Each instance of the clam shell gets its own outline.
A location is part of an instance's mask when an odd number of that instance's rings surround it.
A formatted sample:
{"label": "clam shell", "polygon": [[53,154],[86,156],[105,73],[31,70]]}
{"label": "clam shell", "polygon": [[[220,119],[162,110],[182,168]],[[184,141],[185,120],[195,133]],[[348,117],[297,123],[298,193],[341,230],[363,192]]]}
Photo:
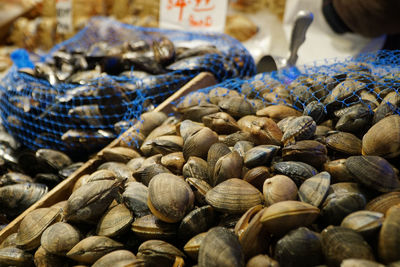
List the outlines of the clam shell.
{"label": "clam shell", "polygon": [[379,234],[378,251],[379,256],[384,263],[389,263],[400,260],[399,248],[400,246],[400,204],[392,207],[387,211],[385,220],[383,222],[382,227]]}
{"label": "clam shell", "polygon": [[[180,101],[177,105],[178,110],[187,108],[192,106],[197,105],[202,102],[206,101],[208,99],[206,94],[203,92],[192,92],[184,97],[182,101]],[[217,89],[216,87],[215,89]],[[215,93],[215,90],[214,91]]]}
{"label": "clam shell", "polygon": [[335,226],[330,226],[321,232],[322,236],[322,245],[323,251],[326,261],[329,266],[340,266],[341,262],[346,259],[354,258],[370,260],[374,261],[374,256],[372,250],[366,241],[362,237],[359,233],[351,229]]}
{"label": "clam shell", "polygon": [[118,250],[111,252],[98,259],[92,266],[93,267],[105,267],[109,266],[120,267],[126,266],[129,264],[133,263],[133,262],[136,258],[136,256],[131,252],[127,250]]}
{"label": "clam shell", "polygon": [[96,231],[97,235],[111,237],[116,236],[124,232],[132,224],[133,218],[131,211],[123,204],[118,204],[112,208],[107,211],[100,220],[97,226],[97,230]]}
{"label": "clam shell", "polygon": [[32,178],[29,176],[25,174],[17,172],[8,172],[4,174],[3,174],[0,179],[0,185],[3,186],[7,185],[16,184],[32,183],[34,182]]}
{"label": "clam shell", "polygon": [[160,164],[161,162],[162,154],[157,154],[146,158],[145,159],[142,164],[141,167],[141,168],[145,168],[152,165],[156,164]]}
{"label": "clam shell", "polygon": [[198,257],[200,246],[203,240],[207,233],[208,232],[204,232],[199,234],[198,234],[190,239],[185,245],[183,249],[184,249],[185,253],[194,260],[197,261],[198,259]]}
{"label": "clam shell", "polygon": [[61,209],[49,208],[39,208],[28,213],[23,219],[20,224],[17,235],[16,240],[16,245],[20,248],[26,250],[31,250],[40,246],[40,239],[43,232],[47,227],[56,221],[60,219]]}
{"label": "clam shell", "polygon": [[173,135],[165,135],[157,137],[153,139],[146,140],[143,144],[140,149],[145,156],[149,156],[157,154],[160,154],[165,155],[170,153],[177,152],[181,151],[183,146],[183,139],[181,136]]}
{"label": "clam shell", "polygon": [[40,199],[48,192],[48,187],[42,184],[32,183],[26,183],[22,184],[16,184],[0,187],[0,209],[3,213],[12,218],[18,215]]}
{"label": "clam shell", "polygon": [[292,121],[296,119],[298,117],[292,116],[288,116],[290,117],[287,117],[278,122],[277,125],[283,133],[284,132],[288,129],[288,127]]}
{"label": "clam shell", "polygon": [[61,209],[63,213],[66,209],[67,204],[67,200],[62,200],[64,201],[57,202],[51,206],[50,207],[50,208]]}
{"label": "clam shell", "polygon": [[136,131],[132,131],[129,135],[126,135],[122,136],[118,143],[119,146],[124,147],[135,149],[139,149],[143,143],[145,139],[145,135],[144,135],[141,133]]}
{"label": "clam shell", "polygon": [[283,105],[272,105],[257,111],[256,114],[258,116],[263,116],[268,117],[272,119],[276,122],[277,122],[289,116],[293,116],[297,117],[302,115],[301,112],[291,107]]}
{"label": "clam shell", "polygon": [[261,204],[263,199],[262,195],[259,190],[245,181],[237,178],[231,178],[219,184],[207,192],[206,197],[206,202],[218,211],[233,214],[239,213],[243,213],[252,207],[256,205]]}
{"label": "clam shell", "polygon": [[327,136],[330,131],[332,131],[332,128],[328,126],[322,125],[317,125],[315,133],[316,138],[317,137],[323,137]]}
{"label": "clam shell", "polygon": [[238,120],[238,124],[242,131],[250,134],[250,140],[246,141],[253,141],[257,145],[281,145],[282,133],[276,123],[271,119],[264,117],[259,117],[252,115],[242,117],[242,118]]}
{"label": "clam shell", "polygon": [[266,267],[264,266],[273,267],[278,267],[280,266],[278,262],[267,255],[260,254],[258,255],[253,257],[247,262],[246,267]]}
{"label": "clam shell", "polygon": [[99,155],[105,159],[105,161],[109,161],[126,163],[130,161],[131,159],[136,158],[141,156],[138,152],[133,149],[125,147],[108,147],[103,149]]}
{"label": "clam shell", "polygon": [[296,86],[290,85],[293,86],[291,90],[290,98],[293,103],[293,105],[297,107],[298,108],[302,108],[307,105],[312,101],[316,99],[315,98],[312,93],[312,92],[307,84],[301,83],[303,84],[299,84]]}
{"label": "clam shell", "polygon": [[310,165],[307,164],[302,162],[294,161],[285,161],[281,162],[278,162],[273,164],[272,168],[274,173],[279,174],[285,175],[289,177],[295,182],[297,186],[300,186],[306,179],[311,177],[317,174],[318,173],[316,169]]}
{"label": "clam shell", "polygon": [[186,178],[190,177],[197,178],[202,180],[209,181],[208,172],[208,166],[207,161],[201,158],[192,156],[193,157],[189,157],[189,158],[183,167],[183,176]]}
{"label": "clam shell", "polygon": [[243,97],[239,96],[235,97],[234,95],[233,97],[229,97],[221,99],[218,103],[218,106],[225,112],[229,114],[233,117],[236,118],[240,118],[248,115],[252,115],[256,113],[256,111],[250,101]]}
{"label": "clam shell", "polygon": [[140,168],[145,159],[144,157],[136,157],[138,158],[134,158],[129,161],[128,162],[126,165],[130,170],[134,172]]}
{"label": "clam shell", "polygon": [[337,183],[331,184],[331,185],[329,189],[328,194],[334,193],[338,194],[347,193],[356,193],[361,195],[365,198],[367,199],[367,197],[365,189],[359,183],[353,182],[339,182],[341,183]]}
{"label": "clam shell", "polygon": [[208,231],[206,235],[201,243],[199,251],[198,262],[198,267],[226,267],[224,266],[235,267],[244,266],[244,256],[239,242],[236,236],[230,231],[226,228],[222,227],[214,227]]}
{"label": "clam shell", "polygon": [[267,166],[271,164],[272,159],[278,151],[280,148],[279,146],[271,145],[260,145],[252,148],[247,151],[244,156],[244,165],[249,168],[251,168],[259,166]]}
{"label": "clam shell", "polygon": [[231,97],[232,96],[239,96],[239,94],[237,91],[222,87],[217,87],[212,89],[211,89],[209,93],[208,94],[210,102],[214,104],[218,104],[220,100],[221,100],[227,97],[227,96]]}
{"label": "clam shell", "polygon": [[48,252],[56,255],[65,256],[67,252],[71,250],[80,240],[81,236],[79,232],[76,228],[69,224],[62,222],[58,222],[48,227],[43,233],[41,237],[41,244],[42,248]]}
{"label": "clam shell", "polygon": [[343,260],[340,266],[343,267],[384,267],[385,265],[373,261],[361,259],[347,259]]}
{"label": "clam shell", "polygon": [[393,206],[400,204],[400,192],[389,192],[391,193],[386,193],[379,196],[371,200],[366,204],[365,209],[368,210],[378,212],[385,214],[386,214],[387,210]]}
{"label": "clam shell", "polygon": [[265,180],[271,176],[269,168],[262,166],[258,167],[256,167],[249,170],[244,174],[243,179],[245,181],[256,187],[258,190],[262,191]]}
{"label": "clam shell", "polygon": [[[214,174],[214,170],[216,162],[223,156],[231,152],[231,151],[227,145],[222,143],[215,143],[210,147],[207,155],[208,173],[209,177],[213,177]],[[209,180],[208,182],[210,183],[211,181]]]}
{"label": "clam shell", "polygon": [[39,247],[36,251],[34,255],[34,262],[35,266],[40,267],[58,266],[62,267],[66,267],[69,265],[68,264],[63,257],[47,252],[43,247]]}
{"label": "clam shell", "polygon": [[177,225],[175,224],[167,223],[160,220],[152,214],[150,214],[135,219],[135,220],[132,224],[131,229],[136,236],[143,240],[158,239],[165,240],[172,239],[176,236],[177,230]]}
{"label": "clam shell", "polygon": [[303,140],[311,138],[314,134],[316,129],[316,124],[312,117],[308,116],[301,116],[292,120],[287,127],[287,128],[284,133],[281,141],[285,144],[292,141],[297,140]]}
{"label": "clam shell", "polygon": [[256,205],[248,210],[238,221],[235,227],[235,233],[238,237],[244,254],[246,259],[250,258],[260,253],[267,251],[270,242],[268,234],[263,226],[260,221],[260,219],[264,211],[261,205]]}
{"label": "clam shell", "polygon": [[347,79],[346,80],[338,84],[330,93],[325,99],[323,103],[328,106],[328,109],[330,109],[334,106],[342,106],[343,104],[347,104],[357,99],[358,98],[357,93],[365,88],[366,84],[358,81]]}
{"label": "clam shell", "polygon": [[155,139],[158,137],[162,136],[166,136],[176,135],[177,133],[176,127],[175,124],[162,124],[154,129],[152,132],[147,135],[144,141],[146,142],[147,141]]}
{"label": "clam shell", "polygon": [[133,176],[133,172],[131,171],[129,167],[126,166],[126,164],[119,162],[107,162],[105,163],[104,163],[98,167],[98,170],[102,170],[105,169],[113,171],[115,173],[117,180],[123,181],[124,180],[131,180]]}
{"label": "clam shell", "polygon": [[395,261],[397,262],[393,262],[385,266],[388,267],[399,267],[400,265],[400,261]]}
{"label": "clam shell", "polygon": [[330,174],[327,172],[322,172],[307,179],[303,183],[300,187],[298,192],[299,198],[302,202],[308,203],[318,208],[322,202],[325,198],[328,192],[330,184]]}
{"label": "clam shell", "polygon": [[339,132],[330,135],[326,137],[326,143],[327,147],[345,154],[350,155],[360,155],[361,151],[362,143],[360,139],[354,135],[350,133],[344,132]]}
{"label": "clam shell", "polygon": [[186,181],[192,188],[196,199],[196,203],[200,204],[201,205],[206,205],[205,196],[208,191],[212,188],[206,181],[195,178],[187,178]]}
{"label": "clam shell", "polygon": [[320,168],[328,159],[327,154],[327,150],[325,146],[319,142],[314,140],[303,140],[297,142],[293,144],[289,144],[282,149],[282,157],[284,161],[300,161],[308,164],[316,168]]}
{"label": "clam shell", "polygon": [[89,179],[90,175],[88,174],[83,174],[85,175],[80,176],[78,180],[76,181],[72,190],[72,192],[74,192],[84,184],[86,184],[88,179]]}
{"label": "clam shell", "polygon": [[69,199],[68,197],[67,207],[65,211],[65,216],[68,221],[85,222],[89,222],[94,219],[99,217],[107,208],[116,196],[118,190],[119,182],[106,180],[96,181],[83,185],[70,195]]}
{"label": "clam shell", "polygon": [[0,249],[0,266],[9,266],[22,267],[33,266],[33,257],[30,253],[26,252],[25,251],[15,247],[8,247]]}
{"label": "clam shell", "polygon": [[146,112],[141,115],[139,120],[138,123],[133,126],[136,129],[141,133],[146,136],[147,135],[155,128],[162,124],[167,118],[166,114],[162,112],[157,112],[151,111],[153,112]]}
{"label": "clam shell", "polygon": [[110,180],[112,181],[116,179],[117,178],[114,172],[110,170],[100,170],[96,171],[91,174],[90,175],[86,181],[86,183],[95,181],[104,180]]}
{"label": "clam shell", "polygon": [[203,124],[208,127],[212,130],[219,134],[230,134],[240,130],[240,129],[235,119],[227,113],[223,112],[220,112],[208,115],[202,117]]}
{"label": "clam shell", "polygon": [[110,252],[123,248],[123,244],[115,241],[107,237],[101,236],[91,236],[82,240],[71,249],[66,255],[68,257],[79,262],[90,264],[92,264],[102,257]]}
{"label": "clam shell", "polygon": [[384,214],[377,212],[369,211],[365,210],[361,210],[352,213],[345,217],[342,222],[340,226],[352,229],[358,232],[363,235],[363,237],[367,238],[376,233],[377,233],[381,226],[384,219]]}
{"label": "clam shell", "polygon": [[218,137],[217,133],[206,127],[205,127],[200,130],[187,137],[188,138],[184,141],[183,150],[183,154],[186,161],[191,156],[195,156],[206,159],[208,151],[212,144],[218,142]]}
{"label": "clam shell", "polygon": [[297,201],[287,200],[289,201],[284,201],[278,202],[270,206],[264,211],[262,216],[260,220],[265,227],[268,232],[274,235],[280,236],[297,227],[311,225],[319,215],[319,209],[309,204]]}
{"label": "clam shell", "polygon": [[392,115],[382,119],[370,128],[367,133],[363,136],[362,143],[362,151],[364,155],[371,155],[380,156],[386,158],[394,158],[400,154],[400,115]]}
{"label": "clam shell", "polygon": [[372,117],[373,113],[371,107],[367,107],[362,105],[356,106],[350,106],[348,111],[343,114],[338,121],[335,126],[336,129],[340,131],[349,132],[357,134],[360,133],[364,133],[365,129],[369,127]]}
{"label": "clam shell", "polygon": [[246,141],[239,141],[234,145],[233,150],[236,150],[243,158],[245,154],[249,149],[250,149],[254,147],[254,144],[252,142]]}
{"label": "clam shell", "polygon": [[201,122],[203,117],[212,114],[214,114],[220,111],[220,108],[216,105],[203,101],[196,105],[191,106],[184,109],[180,109],[179,112],[183,114],[183,120],[187,119],[198,122]]}
{"label": "clam shell", "polygon": [[349,182],[354,181],[353,175],[348,171],[345,164],[346,160],[347,159],[339,159],[335,160],[329,161],[323,164],[323,170],[328,172],[331,176],[333,182]]}
{"label": "clam shell", "polygon": [[158,174],[150,181],[148,189],[148,205],[153,214],[163,221],[171,223],[180,221],[186,214],[189,211],[193,208],[194,200],[194,194],[190,187],[183,179],[171,174]]}
{"label": "clam shell", "polygon": [[228,146],[234,146],[237,142],[242,141],[247,141],[252,143],[256,143],[258,142],[256,138],[249,132],[241,131],[239,131],[232,134],[224,136],[222,135],[219,136],[219,142],[226,144]]}
{"label": "clam shell", "polygon": [[166,167],[173,173],[177,175],[183,174],[182,173],[183,167],[185,163],[184,157],[182,152],[173,152],[175,153],[170,153],[166,155],[161,158],[161,164]]}
{"label": "clam shell", "polygon": [[57,150],[49,149],[41,148],[43,149],[38,149],[35,154],[37,160],[43,169],[54,170],[49,172],[57,172],[73,163],[69,156],[62,152]]}
{"label": "clam shell", "polygon": [[17,232],[15,233],[13,233],[7,236],[2,242],[0,246],[0,248],[11,247],[16,247],[16,242]]}
{"label": "clam shell", "polygon": [[399,107],[400,101],[400,97],[397,91],[391,91],[391,89],[390,89],[386,91],[389,91],[387,95],[385,97],[384,95],[385,91],[379,93],[384,97],[383,99],[379,105],[376,109],[374,114],[372,123],[375,125],[376,124],[381,120],[385,118],[385,117],[389,117],[390,115],[395,114],[396,109]]}
{"label": "clam shell", "polygon": [[190,120],[184,120],[179,124],[178,124],[176,128],[179,129],[178,133],[183,139],[185,143],[187,139],[187,138],[193,134],[204,128],[204,125],[199,123],[194,122]]}
{"label": "clam shell", "polygon": [[366,203],[365,197],[361,193],[348,192],[338,193],[330,193],[322,204],[321,208],[321,212],[320,216],[322,221],[329,225],[330,224],[335,225],[339,225],[343,219],[345,217],[351,213],[359,210],[363,209]]}
{"label": "clam shell", "polygon": [[400,187],[400,183],[398,178],[394,170],[389,163],[385,159],[378,156],[351,156],[346,161],[346,166],[349,172],[353,175],[356,180],[367,187],[380,192],[389,192],[394,190]]}
{"label": "clam shell", "polygon": [[216,217],[214,210],[210,205],[206,205],[193,210],[184,217],[181,222],[178,229],[178,237],[185,242],[194,236],[202,232],[205,232],[214,225]]}
{"label": "clam shell", "polygon": [[133,212],[135,216],[140,217],[151,213],[147,205],[148,192],[148,188],[144,185],[142,183],[136,182],[131,182],[126,184],[125,190],[122,195],[124,204]]}
{"label": "clam shell", "polygon": [[325,109],[325,105],[322,103],[317,101],[313,101],[309,103],[308,103],[306,107],[304,108],[303,115],[312,117],[314,121],[318,124],[322,122],[325,118],[327,114],[326,110]]}
{"label": "clam shell", "polygon": [[300,266],[298,267],[307,266],[315,266],[323,263],[322,244],[321,239],[318,234],[312,231],[305,227],[300,227],[294,230],[293,230],[288,233],[277,242],[275,249],[274,258],[279,262],[280,266]]}
{"label": "clam shell", "polygon": [[[185,256],[179,249],[172,245],[164,241],[158,240],[149,240],[144,242],[139,246],[137,256],[144,259],[146,261],[146,265],[151,266],[158,267],[167,266],[171,266],[178,263],[178,262],[182,262]],[[182,265],[175,265],[178,266],[184,266],[183,262]]]}
{"label": "clam shell", "polygon": [[282,175],[276,175],[272,177],[265,180],[263,187],[263,193],[265,201],[266,206],[270,206],[275,203],[282,201],[291,200],[296,200],[298,191],[296,184],[289,177]]}
{"label": "clam shell", "polygon": [[243,160],[239,153],[235,151],[233,151],[219,158],[215,165],[214,170],[212,181],[212,185],[216,185],[231,178],[237,178],[241,177],[242,172]]}
{"label": "clam shell", "polygon": [[142,166],[140,169],[133,173],[133,175],[137,180],[141,181],[144,185],[148,186],[150,182],[153,177],[159,174],[166,173],[171,173],[169,169],[158,163],[153,163],[153,164],[146,166]]}

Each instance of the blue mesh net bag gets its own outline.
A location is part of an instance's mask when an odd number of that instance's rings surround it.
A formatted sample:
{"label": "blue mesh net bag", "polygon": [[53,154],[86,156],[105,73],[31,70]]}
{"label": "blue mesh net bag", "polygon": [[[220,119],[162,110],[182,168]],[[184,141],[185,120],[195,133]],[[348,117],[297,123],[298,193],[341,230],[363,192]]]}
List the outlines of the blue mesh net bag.
{"label": "blue mesh net bag", "polygon": [[[188,118],[192,120],[204,123],[202,116],[209,113],[225,112],[231,115],[235,119],[248,115],[254,115],[271,118],[276,121],[283,132],[294,116],[305,115],[310,117],[317,125],[324,124],[318,130],[330,131],[335,130],[351,133],[361,138],[370,127],[391,114],[400,114],[400,51],[380,51],[372,53],[361,54],[354,57],[329,59],[312,63],[312,64],[284,69],[277,72],[259,74],[249,79],[236,78],[227,80],[217,85],[194,92],[174,103],[177,112],[175,116],[184,120]],[[131,141],[136,139],[127,135],[123,142],[140,148],[140,144]],[[232,140],[239,140],[246,135],[234,134]],[[256,120],[252,125],[261,131],[265,125],[257,125]],[[223,101],[220,100],[222,96],[229,97]],[[276,140],[276,144],[280,144],[281,140]],[[133,136],[138,131],[132,131]]]}
{"label": "blue mesh net bag", "polygon": [[235,77],[249,77],[255,73],[254,61],[249,53],[238,41],[225,35],[206,33],[196,33],[136,27],[120,23],[110,18],[93,18],[87,26],[72,38],[54,47],[49,53],[32,63],[25,51],[18,51],[12,56],[15,64],[0,83],[1,105],[1,117],[7,130],[28,147],[34,149],[45,147],[68,151],[91,150],[101,148],[114,139],[119,133],[127,128],[123,122],[137,118],[146,107],[157,105],[199,73],[205,71],[210,72],[220,81]]}

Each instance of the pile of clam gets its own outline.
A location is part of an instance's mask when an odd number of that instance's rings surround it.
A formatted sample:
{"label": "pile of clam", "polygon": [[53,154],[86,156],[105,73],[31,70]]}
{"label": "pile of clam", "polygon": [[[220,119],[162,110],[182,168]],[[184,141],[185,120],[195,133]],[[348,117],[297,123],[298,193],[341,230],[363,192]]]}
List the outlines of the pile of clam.
{"label": "pile of clam", "polygon": [[22,149],[19,143],[9,134],[4,129],[0,128],[0,229],[4,228],[8,223],[40,199],[51,189],[67,177],[84,163],[78,162],[74,163],[69,156],[60,151],[49,149],[39,149],[36,151]]}
{"label": "pile of clam", "polygon": [[[378,98],[350,103],[348,97],[340,98],[340,94],[351,91],[351,97],[365,95],[371,88],[359,89],[365,81],[353,74],[336,77],[336,85],[329,87],[331,81],[326,77],[315,77],[320,87],[308,85],[321,95],[320,89],[328,90],[320,102],[309,101],[302,112],[295,108],[301,93],[295,98],[294,90],[300,91],[297,79],[288,87],[270,84],[267,92],[258,91],[253,84],[244,84],[243,91],[251,87],[256,98],[252,99],[237,92],[221,87],[187,96],[176,107],[177,115],[168,117],[162,112],[144,112],[136,126],[137,131],[121,138],[117,146],[106,148],[99,153],[101,160],[91,174],[82,175],[73,186],[72,193],[67,200],[33,211],[24,218],[17,233],[11,234],[0,246],[0,265],[27,266],[34,263],[38,266],[201,266],[385,266],[398,266],[400,259],[400,184],[396,165],[400,149],[400,115],[393,115],[388,103]],[[266,99],[279,91],[280,96],[274,105],[268,105],[260,97]],[[395,95],[388,88],[375,88],[385,99]],[[377,107],[370,109],[375,100]]]}

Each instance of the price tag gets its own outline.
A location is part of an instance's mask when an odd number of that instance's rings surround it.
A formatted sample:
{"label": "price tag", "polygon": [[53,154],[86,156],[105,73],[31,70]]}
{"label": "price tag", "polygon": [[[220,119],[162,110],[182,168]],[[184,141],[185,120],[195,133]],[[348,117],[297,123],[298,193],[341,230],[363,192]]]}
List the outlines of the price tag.
{"label": "price tag", "polygon": [[69,33],[73,31],[73,27],[72,8],[72,0],[57,0],[56,2],[57,26],[57,32],[62,33]]}
{"label": "price tag", "polygon": [[160,28],[197,31],[209,31],[224,32],[225,22],[228,4],[228,0],[160,0],[160,15],[159,22]]}

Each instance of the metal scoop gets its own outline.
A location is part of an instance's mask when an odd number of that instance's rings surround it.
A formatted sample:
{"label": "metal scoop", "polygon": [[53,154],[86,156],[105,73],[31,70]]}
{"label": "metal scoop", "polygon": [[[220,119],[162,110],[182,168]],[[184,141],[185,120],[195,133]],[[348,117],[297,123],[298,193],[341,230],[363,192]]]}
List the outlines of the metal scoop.
{"label": "metal scoop", "polygon": [[305,36],[308,29],[313,20],[313,14],[308,11],[302,10],[298,12],[292,31],[290,42],[290,53],[287,59],[282,57],[267,55],[262,57],[257,64],[257,73],[259,73],[275,71],[282,68],[295,65],[298,58],[297,54],[298,50],[305,40]]}

